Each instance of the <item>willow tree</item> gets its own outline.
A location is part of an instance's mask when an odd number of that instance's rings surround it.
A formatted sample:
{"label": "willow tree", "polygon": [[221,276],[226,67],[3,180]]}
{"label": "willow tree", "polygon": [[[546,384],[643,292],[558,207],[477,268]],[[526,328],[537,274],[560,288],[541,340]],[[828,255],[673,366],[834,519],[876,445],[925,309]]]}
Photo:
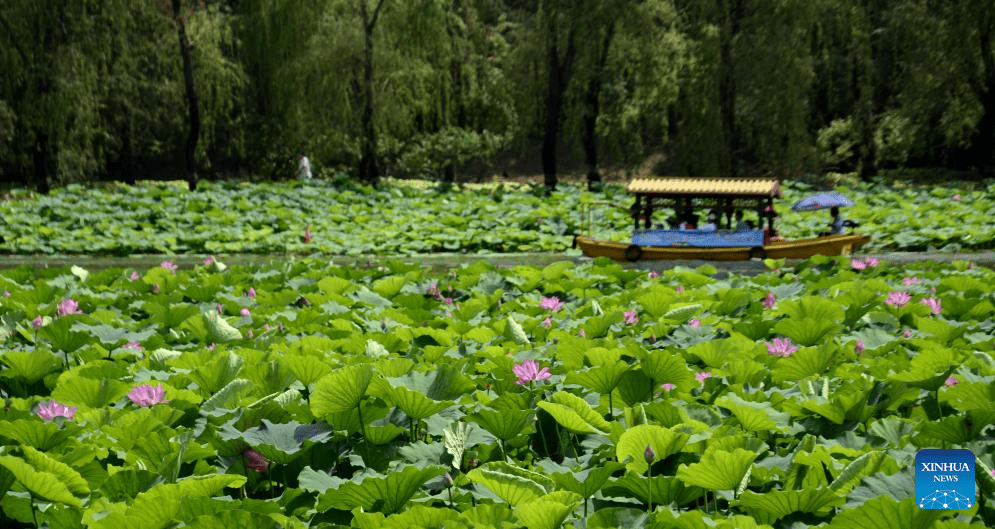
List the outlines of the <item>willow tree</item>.
{"label": "willow tree", "polygon": [[635,3],[618,1],[592,4],[583,13],[584,33],[590,37],[590,46],[585,46],[578,60],[576,80],[570,91],[567,130],[578,135],[583,152],[589,187],[596,187],[601,180],[599,165],[603,151],[626,165],[642,161],[648,151],[660,152],[664,147],[669,123],[669,110],[678,95],[679,78],[686,59],[686,42],[678,27],[678,15],[671,0],[645,0]]}
{"label": "willow tree", "polygon": [[1,161],[16,168],[23,175],[29,174],[39,192],[46,193],[64,170],[79,175],[92,171],[97,162],[88,146],[92,143],[96,130],[94,123],[99,118],[97,72],[91,53],[89,36],[94,29],[91,14],[98,6],[88,2],[62,2],[27,0],[9,0],[0,4],[0,64],[5,74],[0,77],[0,97],[13,123],[13,136],[5,152],[0,152]]}

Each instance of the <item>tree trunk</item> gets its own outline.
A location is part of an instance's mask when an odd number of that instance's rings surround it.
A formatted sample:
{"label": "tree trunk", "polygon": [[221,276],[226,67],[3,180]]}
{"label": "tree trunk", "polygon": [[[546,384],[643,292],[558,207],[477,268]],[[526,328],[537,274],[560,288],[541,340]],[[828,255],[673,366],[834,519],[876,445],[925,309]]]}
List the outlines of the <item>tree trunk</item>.
{"label": "tree trunk", "polygon": [[584,114],[582,118],[582,145],[584,152],[585,162],[588,167],[587,182],[589,190],[595,190],[601,186],[602,180],[598,165],[599,158],[598,153],[598,141],[596,129],[597,120],[600,113],[600,91],[609,49],[615,28],[614,19],[609,25],[604,36],[597,63],[592,76],[589,78],[584,99]]}
{"label": "tree trunk", "polygon": [[723,15],[725,19],[720,44],[719,84],[720,98],[720,111],[726,146],[726,159],[719,163],[725,176],[736,177],[739,171],[738,162],[740,144],[736,119],[736,99],[735,66],[732,49],[734,40],[739,32],[742,19],[744,15],[742,0],[731,0],[731,4],[725,8]]}
{"label": "tree trunk", "polygon": [[46,195],[51,191],[51,178],[55,172],[55,157],[52,151],[53,147],[47,134],[43,132],[38,132],[33,154],[33,166],[36,186],[39,193]]}
{"label": "tree trunk", "polygon": [[359,170],[359,179],[374,186],[379,185],[380,173],[377,158],[377,141],[375,123],[374,88],[374,31],[379,13],[385,0],[379,0],[372,16],[368,11],[366,0],[359,0],[360,9],[364,30],[363,92],[364,96],[363,107],[361,117],[361,156]]}
{"label": "tree trunk", "polygon": [[557,183],[557,159],[556,152],[563,97],[572,72],[572,63],[576,53],[575,36],[575,30],[571,28],[567,42],[567,49],[561,62],[559,55],[555,22],[551,22],[550,43],[548,51],[548,63],[549,69],[544,120],[544,130],[541,151],[541,159],[544,176],[544,183],[548,192],[555,191]]}
{"label": "tree trunk", "polygon": [[197,174],[195,160],[196,149],[199,138],[201,125],[199,110],[199,101],[194,78],[192,57],[190,41],[186,32],[185,21],[181,13],[181,0],[172,0],[173,15],[177,25],[180,49],[184,70],[184,76],[188,109],[188,121],[189,129],[184,151],[184,157],[186,176],[189,190],[195,190],[197,183]]}
{"label": "tree trunk", "polygon": [[983,113],[977,129],[972,139],[972,160],[980,175],[984,178],[995,177],[995,53],[993,53],[992,28],[987,25],[981,29],[979,37],[983,69],[982,78],[976,90],[977,94],[980,99]]}

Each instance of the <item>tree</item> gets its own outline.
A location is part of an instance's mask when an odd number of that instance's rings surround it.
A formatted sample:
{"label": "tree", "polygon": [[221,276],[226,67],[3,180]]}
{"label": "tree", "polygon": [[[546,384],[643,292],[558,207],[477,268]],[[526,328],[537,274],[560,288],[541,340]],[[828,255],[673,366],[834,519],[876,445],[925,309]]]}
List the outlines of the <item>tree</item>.
{"label": "tree", "polygon": [[196,156],[197,146],[200,135],[201,124],[199,102],[193,68],[192,47],[187,31],[187,20],[182,11],[182,0],[169,0],[169,5],[166,0],[158,0],[162,9],[170,18],[176,28],[179,44],[179,49],[182,60],[185,92],[188,112],[188,133],[183,151],[186,177],[190,191],[196,190],[197,178]]}

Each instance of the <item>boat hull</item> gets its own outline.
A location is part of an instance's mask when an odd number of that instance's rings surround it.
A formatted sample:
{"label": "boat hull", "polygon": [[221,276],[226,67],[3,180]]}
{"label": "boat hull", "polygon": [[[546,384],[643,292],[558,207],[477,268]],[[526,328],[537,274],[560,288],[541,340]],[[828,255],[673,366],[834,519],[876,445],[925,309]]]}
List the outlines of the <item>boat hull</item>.
{"label": "boat hull", "polygon": [[625,243],[596,239],[582,235],[576,237],[575,242],[588,257],[607,257],[619,261],[688,260],[727,261],[744,261],[753,258],[795,258],[802,259],[818,255],[851,255],[854,249],[869,242],[871,237],[861,234],[840,234],[806,239],[775,241],[761,247],[732,247],[708,248],[683,246],[675,247],[646,246],[640,247]]}

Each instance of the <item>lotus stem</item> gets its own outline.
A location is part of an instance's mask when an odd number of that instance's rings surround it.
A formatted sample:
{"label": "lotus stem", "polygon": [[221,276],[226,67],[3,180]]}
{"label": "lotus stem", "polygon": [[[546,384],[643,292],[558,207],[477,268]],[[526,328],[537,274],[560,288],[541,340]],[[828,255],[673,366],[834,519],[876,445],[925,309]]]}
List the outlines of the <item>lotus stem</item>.
{"label": "lotus stem", "polygon": [[653,511],[653,495],[652,472],[652,462],[650,462],[648,466],[647,473],[647,488],[648,502],[647,515],[650,516]]}
{"label": "lotus stem", "polygon": [[613,421],[613,401],[612,394],[613,390],[610,390],[608,394],[608,422]]}

